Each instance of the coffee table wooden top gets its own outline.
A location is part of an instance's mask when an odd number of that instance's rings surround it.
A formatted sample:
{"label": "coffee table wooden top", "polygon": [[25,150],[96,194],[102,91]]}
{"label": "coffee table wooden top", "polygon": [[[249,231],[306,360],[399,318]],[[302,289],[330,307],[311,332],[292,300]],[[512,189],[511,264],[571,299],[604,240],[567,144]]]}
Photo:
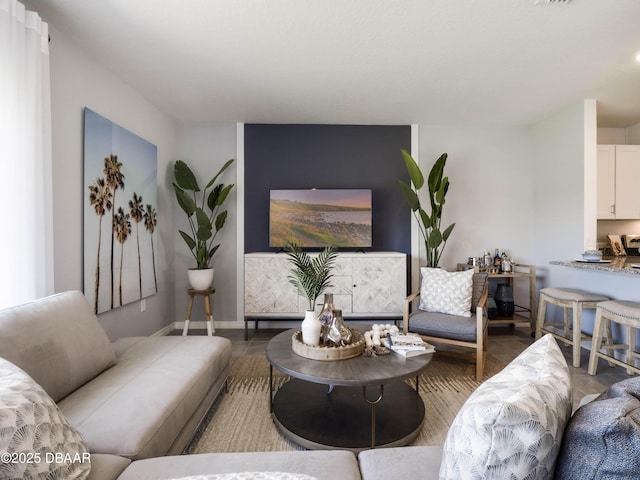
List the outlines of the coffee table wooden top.
{"label": "coffee table wooden top", "polygon": [[[392,352],[388,355],[370,357],[363,355],[345,360],[329,361],[312,360],[298,355],[292,351],[292,337],[298,329],[292,329],[281,333],[274,337],[267,346],[266,355],[271,365],[284,373],[299,379],[311,382],[330,385],[353,386],[379,385],[396,381],[400,381],[417,376],[432,360],[433,354],[425,354],[409,358],[405,358]],[[361,331],[365,331],[371,326],[350,324]]]}

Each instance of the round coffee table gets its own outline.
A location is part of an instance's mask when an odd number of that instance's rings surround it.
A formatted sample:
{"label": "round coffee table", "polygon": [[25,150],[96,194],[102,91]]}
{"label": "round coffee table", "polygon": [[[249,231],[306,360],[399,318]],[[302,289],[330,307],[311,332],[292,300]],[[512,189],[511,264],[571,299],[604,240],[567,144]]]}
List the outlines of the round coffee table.
{"label": "round coffee table", "polygon": [[[275,336],[268,344],[266,354],[270,367],[270,403],[273,419],[280,431],[287,437],[306,448],[315,449],[337,448],[358,451],[367,448],[401,446],[410,443],[419,433],[425,415],[424,404],[417,391],[419,375],[431,361],[433,354],[426,354],[408,358],[392,353],[388,355],[375,357],[360,356],[346,360],[330,361],[311,360],[296,354],[292,349],[292,337],[298,329],[292,329]],[[273,367],[293,377],[273,395]],[[403,381],[413,377],[417,378],[415,390]],[[364,331],[370,326],[362,325],[354,327]]]}

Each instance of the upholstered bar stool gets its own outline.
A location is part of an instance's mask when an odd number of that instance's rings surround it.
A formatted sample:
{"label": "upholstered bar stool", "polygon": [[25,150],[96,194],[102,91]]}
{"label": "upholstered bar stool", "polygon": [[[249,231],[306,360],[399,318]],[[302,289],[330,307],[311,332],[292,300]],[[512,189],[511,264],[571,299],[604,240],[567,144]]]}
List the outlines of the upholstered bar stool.
{"label": "upholstered bar stool", "polygon": [[[635,330],[640,328],[640,303],[629,301],[605,301],[597,304],[593,337],[588,369],[589,375],[596,375],[598,357],[608,360],[610,365],[614,364],[627,368],[627,374],[640,373],[640,368],[635,367],[635,358],[640,358],[640,353],[635,352]],[[610,331],[612,322],[625,326],[625,344],[613,344],[610,332],[607,333],[609,339],[603,346],[603,330],[605,326]],[[627,351],[626,363],[614,357],[613,350],[623,349]],[[604,354],[602,350],[612,351]]]}
{"label": "upholstered bar stool", "polygon": [[[544,288],[540,290],[538,311],[536,325],[536,340],[544,334],[549,333],[559,340],[568,345],[572,345],[573,367],[580,367],[580,358],[581,340],[583,335],[581,330],[582,312],[585,308],[595,309],[598,303],[610,299],[606,296],[582,290],[565,288]],[[563,308],[563,328],[559,329],[557,323],[545,323],[546,308],[549,303]],[[569,310],[572,310],[572,317],[569,316]]]}

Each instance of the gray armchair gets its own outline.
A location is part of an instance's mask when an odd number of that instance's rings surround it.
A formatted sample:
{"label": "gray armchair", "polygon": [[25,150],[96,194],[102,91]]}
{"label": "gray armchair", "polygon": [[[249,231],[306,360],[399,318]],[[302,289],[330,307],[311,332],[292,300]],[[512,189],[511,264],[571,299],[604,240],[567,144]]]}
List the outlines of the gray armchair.
{"label": "gray armchair", "polygon": [[485,360],[487,340],[487,323],[486,306],[488,294],[488,273],[473,273],[473,279],[471,313],[471,317],[467,317],[447,314],[422,311],[416,308],[411,314],[411,304],[419,298],[420,292],[416,292],[405,298],[403,313],[403,329],[405,334],[410,332],[419,334],[426,342],[445,344],[474,349],[476,361],[476,379],[482,381]]}

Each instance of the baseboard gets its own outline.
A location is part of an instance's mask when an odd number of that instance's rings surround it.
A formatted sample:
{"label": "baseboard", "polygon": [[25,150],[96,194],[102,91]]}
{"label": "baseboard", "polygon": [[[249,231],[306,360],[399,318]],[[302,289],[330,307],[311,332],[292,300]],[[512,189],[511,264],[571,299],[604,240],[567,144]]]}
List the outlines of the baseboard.
{"label": "baseboard", "polygon": [[[214,319],[213,326],[216,329],[244,329],[244,322],[241,323],[236,321],[215,321]],[[206,330],[207,326],[207,322],[204,320],[198,321],[189,321],[189,329],[199,329]],[[180,320],[172,323],[172,330],[181,330],[184,328],[185,320]]]}
{"label": "baseboard", "polygon": [[174,330],[175,330],[175,322],[173,322],[159,330],[151,335],[152,337],[159,336],[165,336],[167,335]]}
{"label": "baseboard", "polygon": [[[259,329],[272,329],[276,328],[280,329],[287,328],[287,329],[299,327],[302,319],[289,319],[285,320],[263,319],[259,319]],[[179,321],[175,321],[152,334],[151,336],[164,336],[169,334],[175,330],[183,330],[185,322],[183,319]],[[226,321],[216,322],[214,319],[214,328],[219,329],[245,329],[244,322],[232,321]],[[394,319],[369,320],[349,318],[345,321],[356,321],[363,324],[383,323],[394,323],[399,326],[402,323]],[[207,330],[206,321],[190,321],[189,328],[196,330]],[[253,330],[256,326],[252,318],[248,323],[248,329]]]}

